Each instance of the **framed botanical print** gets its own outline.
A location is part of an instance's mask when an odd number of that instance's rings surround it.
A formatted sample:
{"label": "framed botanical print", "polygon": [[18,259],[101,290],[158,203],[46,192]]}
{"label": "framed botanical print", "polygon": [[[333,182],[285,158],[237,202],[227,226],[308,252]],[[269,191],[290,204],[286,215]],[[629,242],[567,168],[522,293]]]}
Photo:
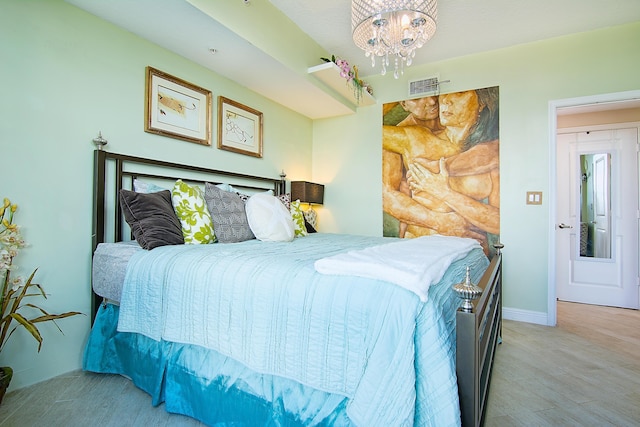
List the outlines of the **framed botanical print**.
{"label": "framed botanical print", "polygon": [[145,132],[153,133],[184,140],[204,145],[211,145],[212,108],[211,91],[198,86],[148,66],[146,70],[146,85]]}
{"label": "framed botanical print", "polygon": [[218,148],[238,153],[261,158],[263,154],[263,114],[259,111],[237,102],[221,96],[218,97]]}

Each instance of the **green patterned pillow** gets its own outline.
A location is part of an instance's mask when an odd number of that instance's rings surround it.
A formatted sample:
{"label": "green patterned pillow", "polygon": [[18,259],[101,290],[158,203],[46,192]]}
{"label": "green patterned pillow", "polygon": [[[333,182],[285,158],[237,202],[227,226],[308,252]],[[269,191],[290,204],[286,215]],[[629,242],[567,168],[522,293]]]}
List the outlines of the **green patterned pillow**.
{"label": "green patterned pillow", "polygon": [[290,203],[290,210],[292,221],[293,219],[295,236],[298,237],[306,236],[307,234],[303,212],[300,206],[300,200],[297,200]]}
{"label": "green patterned pillow", "polygon": [[172,204],[177,216],[180,221],[185,244],[207,244],[216,242],[216,238],[214,232],[212,219],[206,205],[201,187],[188,185],[181,180],[177,180],[172,191]]}

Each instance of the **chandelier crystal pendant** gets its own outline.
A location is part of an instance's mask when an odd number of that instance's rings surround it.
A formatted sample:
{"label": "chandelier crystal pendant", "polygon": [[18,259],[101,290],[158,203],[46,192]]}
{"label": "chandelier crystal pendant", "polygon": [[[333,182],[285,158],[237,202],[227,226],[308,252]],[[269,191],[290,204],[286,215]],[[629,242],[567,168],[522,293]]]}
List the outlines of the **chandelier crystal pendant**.
{"label": "chandelier crystal pendant", "polygon": [[436,30],[437,12],[437,0],[352,0],[352,22],[353,40],[358,47],[364,50],[367,57],[371,57],[373,68],[375,64],[375,57],[381,57],[382,69],[380,74],[385,75],[392,57],[394,61],[394,76],[396,80],[404,71],[404,66],[410,66],[416,50],[424,45],[434,34]]}

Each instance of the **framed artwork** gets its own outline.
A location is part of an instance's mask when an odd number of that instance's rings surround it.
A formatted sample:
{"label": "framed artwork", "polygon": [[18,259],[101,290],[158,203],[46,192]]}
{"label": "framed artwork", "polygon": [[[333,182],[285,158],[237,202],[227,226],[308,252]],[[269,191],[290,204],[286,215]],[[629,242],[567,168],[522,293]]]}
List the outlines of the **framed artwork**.
{"label": "framed artwork", "polygon": [[146,100],[145,117],[145,132],[153,133],[205,145],[211,145],[212,108],[211,91],[195,85],[149,66],[146,69],[146,85],[145,96]]}
{"label": "framed artwork", "polygon": [[218,148],[238,153],[261,158],[263,154],[263,144],[262,140],[263,126],[263,114],[256,110],[224,97],[219,96],[218,101]]}

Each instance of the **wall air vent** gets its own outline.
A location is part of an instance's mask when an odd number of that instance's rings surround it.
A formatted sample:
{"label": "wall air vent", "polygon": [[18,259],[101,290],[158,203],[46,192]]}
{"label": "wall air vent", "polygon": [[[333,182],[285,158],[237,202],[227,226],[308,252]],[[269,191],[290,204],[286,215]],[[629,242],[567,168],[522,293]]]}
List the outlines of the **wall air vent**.
{"label": "wall air vent", "polygon": [[409,97],[417,95],[426,94],[439,90],[439,79],[437,76],[424,79],[411,81],[409,83]]}

